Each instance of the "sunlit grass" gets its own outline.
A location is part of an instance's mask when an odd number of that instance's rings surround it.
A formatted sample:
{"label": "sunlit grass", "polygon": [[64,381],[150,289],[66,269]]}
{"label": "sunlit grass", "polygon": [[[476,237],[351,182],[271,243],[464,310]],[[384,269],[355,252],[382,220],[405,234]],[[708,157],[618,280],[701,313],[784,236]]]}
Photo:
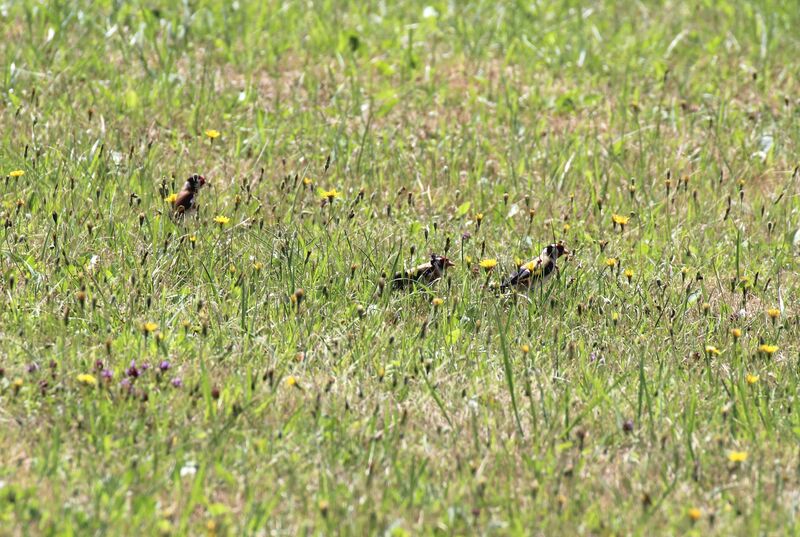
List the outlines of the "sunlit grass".
{"label": "sunlit grass", "polygon": [[[754,534],[795,530],[798,359],[797,264],[800,231],[797,31],[800,14],[790,3],[744,0],[727,3],[472,3],[220,2],[10,4],[1,11],[0,133],[0,292],[0,527],[14,534],[532,534]],[[560,239],[569,248],[554,279],[525,293],[499,292],[504,278]],[[428,262],[434,252],[456,263],[440,277],[395,289],[392,276]],[[196,212],[176,215],[171,206],[188,175],[207,177]]]}

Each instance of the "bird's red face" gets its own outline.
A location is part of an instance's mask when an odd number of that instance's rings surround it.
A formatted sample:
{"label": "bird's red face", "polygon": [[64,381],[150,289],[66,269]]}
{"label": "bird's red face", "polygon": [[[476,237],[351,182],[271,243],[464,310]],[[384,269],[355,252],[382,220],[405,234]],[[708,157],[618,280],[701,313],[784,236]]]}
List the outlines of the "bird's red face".
{"label": "bird's red face", "polygon": [[198,175],[198,185],[201,187],[205,185],[206,181],[205,177],[201,175]]}

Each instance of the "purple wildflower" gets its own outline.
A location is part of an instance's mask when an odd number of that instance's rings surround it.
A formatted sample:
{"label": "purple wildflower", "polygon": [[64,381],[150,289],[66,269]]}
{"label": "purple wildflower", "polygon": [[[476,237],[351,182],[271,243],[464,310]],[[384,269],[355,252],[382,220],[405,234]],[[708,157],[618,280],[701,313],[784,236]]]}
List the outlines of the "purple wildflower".
{"label": "purple wildflower", "polygon": [[127,376],[131,377],[136,378],[140,375],[140,371],[139,370],[136,366],[135,360],[132,360],[126,372]]}
{"label": "purple wildflower", "polygon": [[167,360],[163,360],[159,365],[159,371],[164,372],[170,369],[171,365],[169,361]]}
{"label": "purple wildflower", "polygon": [[623,426],[623,430],[625,433],[629,433],[633,432],[634,426],[634,424],[633,420],[629,419],[624,421]]}
{"label": "purple wildflower", "polygon": [[181,378],[177,377],[176,377],[172,379],[171,383],[173,387],[178,388],[182,387],[183,385]]}

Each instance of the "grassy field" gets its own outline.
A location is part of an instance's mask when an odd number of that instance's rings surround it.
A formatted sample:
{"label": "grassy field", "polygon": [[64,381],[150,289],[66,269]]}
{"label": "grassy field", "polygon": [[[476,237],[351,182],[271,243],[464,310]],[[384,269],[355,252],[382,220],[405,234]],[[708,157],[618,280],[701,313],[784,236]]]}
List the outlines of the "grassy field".
{"label": "grassy field", "polygon": [[[0,535],[734,535],[797,534],[800,503],[800,337],[798,255],[800,247],[800,9],[780,0],[477,2],[272,1],[64,2],[23,0],[0,5],[0,223]],[[560,275],[533,293],[499,293],[499,281],[554,240],[563,240],[573,255],[559,261]],[[391,274],[425,261],[432,252],[447,254],[458,265],[434,285],[391,291]],[[208,178],[197,213],[175,220],[167,200],[193,172]],[[496,258],[494,271],[478,264]]]}

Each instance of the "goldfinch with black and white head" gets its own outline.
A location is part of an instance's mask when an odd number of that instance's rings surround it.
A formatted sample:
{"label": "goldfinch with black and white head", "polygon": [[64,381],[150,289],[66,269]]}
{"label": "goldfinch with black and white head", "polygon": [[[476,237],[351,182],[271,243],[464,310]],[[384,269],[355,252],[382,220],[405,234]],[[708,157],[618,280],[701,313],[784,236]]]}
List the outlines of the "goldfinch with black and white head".
{"label": "goldfinch with black and white head", "polygon": [[205,178],[201,175],[193,174],[185,182],[180,192],[174,200],[173,205],[176,215],[182,215],[197,207],[196,199],[197,194],[202,187],[206,182]]}
{"label": "goldfinch with black and white head", "polygon": [[395,289],[403,288],[415,282],[427,285],[431,284],[443,277],[447,269],[456,265],[446,257],[432,253],[429,262],[417,266],[417,267],[401,272],[395,274],[392,282]]}
{"label": "goldfinch with black and white head", "polygon": [[561,241],[557,243],[551,244],[544,248],[540,255],[535,259],[520,266],[518,270],[504,281],[501,286],[501,290],[505,290],[512,287],[522,291],[526,291],[537,285],[540,285],[547,281],[558,269],[556,262],[559,257],[569,253]]}

